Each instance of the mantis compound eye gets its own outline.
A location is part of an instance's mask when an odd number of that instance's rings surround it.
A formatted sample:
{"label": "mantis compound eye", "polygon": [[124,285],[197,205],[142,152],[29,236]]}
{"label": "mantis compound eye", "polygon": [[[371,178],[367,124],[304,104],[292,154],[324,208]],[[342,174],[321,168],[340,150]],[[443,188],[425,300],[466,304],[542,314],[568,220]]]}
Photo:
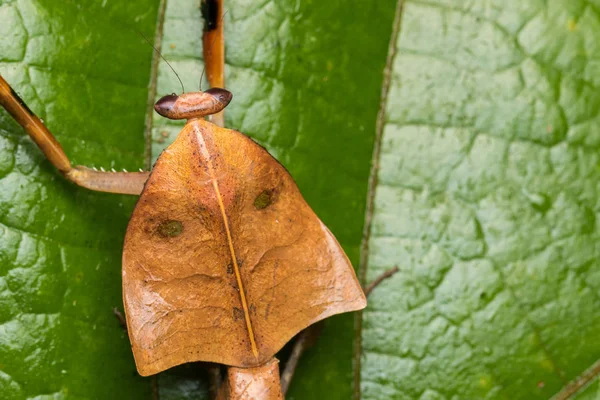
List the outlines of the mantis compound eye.
{"label": "mantis compound eye", "polygon": [[161,97],[155,104],[154,108],[159,114],[163,116],[167,116],[171,111],[174,107],[177,100],[179,96],[175,94],[171,94]]}
{"label": "mantis compound eye", "polygon": [[213,88],[206,90],[204,93],[212,95],[218,101],[225,106],[228,105],[232,98],[232,93],[227,90],[220,88]]}

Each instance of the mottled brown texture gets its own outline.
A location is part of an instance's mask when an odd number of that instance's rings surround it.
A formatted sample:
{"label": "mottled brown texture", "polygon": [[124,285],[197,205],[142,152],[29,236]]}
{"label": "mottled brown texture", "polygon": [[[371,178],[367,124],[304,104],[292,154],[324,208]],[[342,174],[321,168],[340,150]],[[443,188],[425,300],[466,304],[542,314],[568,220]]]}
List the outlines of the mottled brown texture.
{"label": "mottled brown texture", "polygon": [[[123,293],[129,333],[138,370],[143,375],[154,374],[176,365],[193,361],[209,361],[237,367],[253,367],[269,361],[282,346],[303,328],[330,315],[365,308],[366,300],[351,265],[337,241],[304,200],[289,173],[260,146],[239,132],[221,128],[202,120],[191,120],[184,128],[177,139],[159,158],[134,211],[126,234],[123,257]],[[179,236],[158,235],[157,229],[167,221],[180,221],[183,227]],[[269,205],[257,209],[254,200],[266,190],[271,193]]]}
{"label": "mottled brown texture", "polygon": [[280,385],[279,366],[279,362],[276,358],[263,365],[250,368],[242,368],[230,367],[227,371],[227,378],[222,385],[216,400],[283,400],[283,396]]}

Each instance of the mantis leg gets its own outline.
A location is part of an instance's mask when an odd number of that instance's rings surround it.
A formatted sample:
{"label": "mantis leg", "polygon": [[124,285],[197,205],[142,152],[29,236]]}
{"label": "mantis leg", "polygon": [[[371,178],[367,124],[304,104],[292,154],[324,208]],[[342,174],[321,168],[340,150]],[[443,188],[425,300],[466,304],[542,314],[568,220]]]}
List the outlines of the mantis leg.
{"label": "mantis leg", "polygon": [[299,361],[301,357],[306,350],[314,345],[323,328],[323,323],[321,321],[308,327],[297,335],[290,356],[287,361],[284,368],[281,373],[281,389],[284,396],[287,393]]}
{"label": "mantis leg", "polygon": [[[225,88],[225,77],[224,72],[225,58],[224,47],[223,0],[208,2],[203,2],[207,7],[205,17],[205,27],[203,35],[203,56],[205,64],[206,74],[211,88]],[[210,116],[210,121],[219,127],[224,127],[224,110]]]}
{"label": "mantis leg", "polygon": [[53,165],[69,180],[80,186],[97,191],[124,194],[140,195],[145,183],[149,176],[150,172],[110,172],[100,171],[82,166],[72,167],[70,162],[60,144],[39,118],[32,112],[0,74],[0,103],[8,112],[25,130]]}

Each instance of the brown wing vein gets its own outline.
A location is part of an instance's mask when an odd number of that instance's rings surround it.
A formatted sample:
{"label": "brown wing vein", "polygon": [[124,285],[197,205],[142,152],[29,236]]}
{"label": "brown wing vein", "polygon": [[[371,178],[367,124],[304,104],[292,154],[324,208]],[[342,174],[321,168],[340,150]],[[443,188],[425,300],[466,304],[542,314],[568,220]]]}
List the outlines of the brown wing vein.
{"label": "brown wing vein", "polygon": [[202,134],[198,126],[194,125],[194,131],[201,153],[207,164],[211,180],[216,196],[218,202],[226,233],[228,245],[234,269],[235,276],[237,282],[245,320],[251,345],[252,351],[256,359],[258,359],[258,351],[250,318],[249,310],[236,256],[230,231],[229,224],[219,187],[215,174],[210,155]]}

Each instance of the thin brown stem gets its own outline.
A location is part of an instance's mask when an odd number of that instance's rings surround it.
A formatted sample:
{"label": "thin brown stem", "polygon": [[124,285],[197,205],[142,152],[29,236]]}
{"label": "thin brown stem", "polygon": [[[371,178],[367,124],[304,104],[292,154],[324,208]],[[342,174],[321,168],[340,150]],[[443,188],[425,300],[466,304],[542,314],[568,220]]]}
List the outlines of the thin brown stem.
{"label": "thin brown stem", "polygon": [[298,334],[295,341],[290,355],[281,374],[281,389],[284,396],[286,395],[301,357],[307,349],[314,345],[323,328],[323,322],[319,322],[310,326]]}
{"label": "thin brown stem", "polygon": [[372,282],[368,285],[364,291],[366,296],[368,297],[375,288],[384,280],[392,276],[397,272],[399,271],[399,268],[396,266],[388,270],[383,273]]}
{"label": "thin brown stem", "polygon": [[552,397],[552,400],[566,400],[571,398],[594,379],[600,376],[600,360],[598,360],[580,376],[571,382],[567,385],[558,393]]}
{"label": "thin brown stem", "polygon": [[306,348],[306,344],[308,340],[310,334],[306,328],[305,330],[301,332],[296,340],[291,354],[285,365],[285,367],[281,375],[281,389],[284,396],[287,392],[290,384],[293,377],[299,361]]}

